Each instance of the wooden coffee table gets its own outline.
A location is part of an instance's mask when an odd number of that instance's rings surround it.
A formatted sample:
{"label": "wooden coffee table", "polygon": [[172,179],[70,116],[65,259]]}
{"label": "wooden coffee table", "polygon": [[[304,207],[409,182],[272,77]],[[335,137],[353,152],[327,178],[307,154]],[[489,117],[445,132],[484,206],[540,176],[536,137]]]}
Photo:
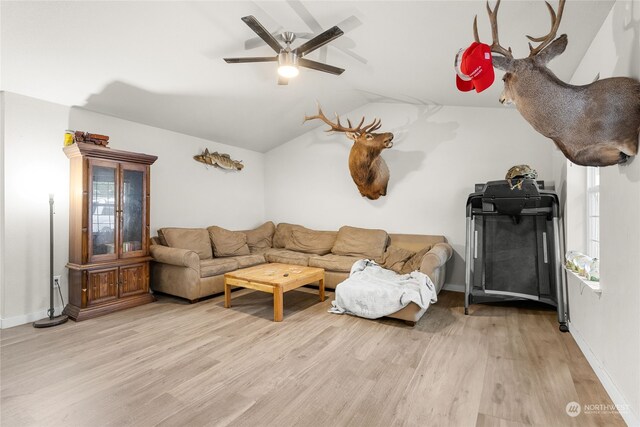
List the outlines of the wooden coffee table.
{"label": "wooden coffee table", "polygon": [[324,301],[324,269],[320,268],[274,263],[270,263],[237,270],[233,272],[226,273],[224,279],[225,298],[224,307],[227,308],[231,307],[231,286],[243,287],[273,294],[274,322],[281,322],[283,318],[283,293],[318,280],[320,301]]}

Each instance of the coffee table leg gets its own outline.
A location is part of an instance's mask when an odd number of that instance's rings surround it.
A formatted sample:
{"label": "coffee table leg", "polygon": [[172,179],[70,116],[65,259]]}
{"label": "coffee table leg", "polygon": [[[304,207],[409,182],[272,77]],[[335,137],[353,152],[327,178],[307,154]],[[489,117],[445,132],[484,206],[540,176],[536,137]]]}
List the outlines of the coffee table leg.
{"label": "coffee table leg", "polygon": [[225,296],[224,303],[224,307],[226,308],[230,308],[231,306],[231,286],[227,283],[225,278],[224,287]]}
{"label": "coffee table leg", "polygon": [[280,286],[276,286],[273,293],[274,301],[274,322],[281,322],[283,319],[283,290]]}
{"label": "coffee table leg", "polygon": [[319,291],[320,301],[323,302],[325,298],[325,291],[324,278],[323,278],[319,280]]}

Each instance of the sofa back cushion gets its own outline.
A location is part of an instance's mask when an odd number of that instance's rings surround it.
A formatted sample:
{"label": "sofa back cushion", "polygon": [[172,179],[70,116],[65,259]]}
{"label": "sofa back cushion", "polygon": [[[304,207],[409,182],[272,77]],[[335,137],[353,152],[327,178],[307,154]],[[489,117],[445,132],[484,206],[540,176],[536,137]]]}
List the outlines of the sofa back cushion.
{"label": "sofa back cushion", "polygon": [[344,226],[339,229],[335,243],[331,251],[334,254],[338,255],[357,256],[370,259],[380,259],[383,255],[386,249],[389,239],[387,232],[383,230],[373,229],[366,229],[347,226]]}
{"label": "sofa back cushion", "polygon": [[286,223],[279,223],[276,228],[273,238],[273,248],[285,248],[287,243],[291,238],[291,232],[293,228],[301,229],[305,229],[305,227],[298,225]]}
{"label": "sofa back cushion", "polygon": [[245,233],[247,240],[247,244],[251,253],[259,252],[272,247],[273,245],[273,238],[275,231],[275,226],[273,222],[269,221],[255,229],[242,231]]}
{"label": "sofa back cushion", "polygon": [[390,238],[390,245],[395,246],[415,252],[417,252],[428,246],[432,247],[437,243],[447,242],[446,241],[445,237],[440,235],[428,235],[406,234],[389,234]]}
{"label": "sofa back cushion", "polygon": [[212,249],[207,230],[203,228],[162,228],[158,230],[159,237],[162,236],[159,240],[166,242],[166,246],[184,249],[192,250],[196,252],[201,260],[210,259],[212,258]]}
{"label": "sofa back cushion", "polygon": [[247,237],[245,233],[240,231],[232,231],[216,226],[211,226],[207,228],[211,244],[213,247],[213,252],[216,257],[225,257],[243,255],[249,255],[250,251],[247,242]]}
{"label": "sofa back cushion", "polygon": [[291,231],[290,238],[285,241],[285,249],[312,254],[324,255],[330,253],[336,240],[337,233],[332,231],[318,231],[307,229],[301,227],[299,228],[292,228]]}

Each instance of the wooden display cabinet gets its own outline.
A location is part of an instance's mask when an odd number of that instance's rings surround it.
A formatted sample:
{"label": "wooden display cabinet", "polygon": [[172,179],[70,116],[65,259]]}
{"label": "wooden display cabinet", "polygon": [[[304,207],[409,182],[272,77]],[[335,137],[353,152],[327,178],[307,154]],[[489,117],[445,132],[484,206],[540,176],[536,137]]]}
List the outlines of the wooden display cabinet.
{"label": "wooden display cabinet", "polygon": [[69,302],[63,312],[73,319],[79,321],[154,301],[154,297],[149,290],[149,244],[150,166],[156,161],[156,156],[123,151],[86,143],[76,143],[63,149],[70,161],[70,190],[69,271]]}

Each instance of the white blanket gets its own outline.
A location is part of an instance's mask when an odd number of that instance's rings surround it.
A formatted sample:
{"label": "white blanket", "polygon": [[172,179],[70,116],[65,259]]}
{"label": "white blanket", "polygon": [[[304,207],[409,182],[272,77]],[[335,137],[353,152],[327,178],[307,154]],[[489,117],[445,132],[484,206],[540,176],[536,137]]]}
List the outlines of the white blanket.
{"label": "white blanket", "polygon": [[336,286],[335,293],[335,299],[329,312],[337,314],[351,314],[366,318],[373,319],[383,317],[398,311],[413,302],[425,310],[432,303],[437,302],[437,295],[434,285],[427,275],[418,271],[402,275],[383,268],[373,261],[364,259],[354,263],[347,279]]}

